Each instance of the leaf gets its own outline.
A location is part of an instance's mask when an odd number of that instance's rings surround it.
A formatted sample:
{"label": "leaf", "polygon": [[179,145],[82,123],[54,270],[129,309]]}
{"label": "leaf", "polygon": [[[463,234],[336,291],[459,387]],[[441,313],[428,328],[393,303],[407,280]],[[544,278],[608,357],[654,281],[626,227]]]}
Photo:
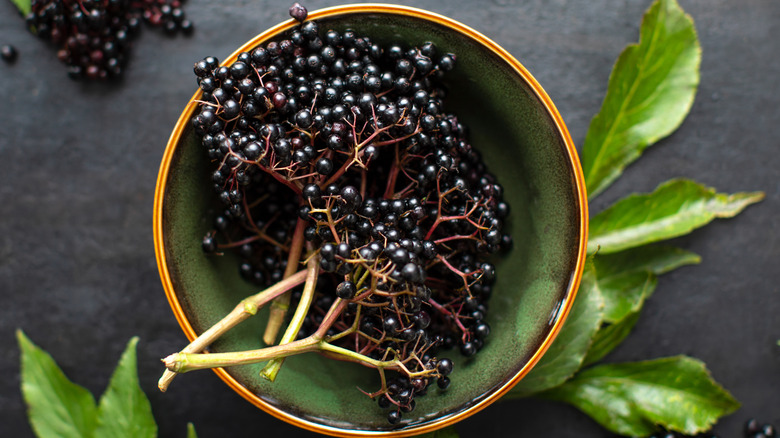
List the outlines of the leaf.
{"label": "leaf", "polygon": [[197,438],[197,435],[194,424],[190,422],[190,423],[187,424],[187,438]]}
{"label": "leaf", "polygon": [[719,418],[737,410],[740,404],[724,389],[713,380],[702,361],[683,356],[677,356],[641,362],[601,365],[583,371],[564,384],[543,394],[546,398],[566,402],[573,405],[613,432],[627,436],[646,436],[654,432],[659,424],[667,429],[693,435],[710,429]]}
{"label": "leaf", "polygon": [[622,251],[618,253],[606,254],[599,253],[592,256],[599,279],[606,279],[612,276],[622,274],[648,271],[658,275],[666,273],[683,266],[700,263],[701,257],[694,253],[677,247],[666,245],[648,245]]}
{"label": "leaf", "polygon": [[657,284],[657,277],[650,272],[637,272],[633,273],[619,274],[600,280],[599,284],[602,288],[602,294],[605,302],[603,321],[607,323],[615,323],[620,321],[629,314],[640,311],[645,301],[653,292]]}
{"label": "leaf", "polygon": [[561,384],[571,377],[581,367],[583,360],[591,345],[591,340],[601,325],[604,301],[596,281],[596,275],[591,265],[587,264],[574,304],[566,321],[557,337],[539,362],[505,397],[512,398],[518,398],[523,397],[546,390]]}
{"label": "leaf", "polygon": [[567,380],[580,368],[602,358],[624,340],[638,319],[643,302],[652,294],[656,284],[655,274],[661,274],[685,265],[700,262],[700,257],[694,253],[676,247],[661,245],[640,247],[609,255],[593,255],[589,257],[573,309],[556,340],[531,372],[507,394],[507,398],[519,398],[557,386]]}
{"label": "leaf", "polygon": [[595,335],[590,349],[583,362],[583,366],[594,363],[608,354],[626,338],[638,320],[643,303],[653,292],[657,283],[656,276],[686,265],[700,262],[700,258],[697,254],[675,247],[663,245],[652,245],[639,247],[607,255],[597,254],[591,257],[598,276],[599,285],[605,300],[605,324]]}
{"label": "leaf", "polygon": [[157,434],[157,427],[151,409],[150,402],[139,386],[137,371],[136,346],[138,341],[138,337],[133,337],[128,343],[111,378],[109,385],[100,400],[97,415],[97,427],[95,433],[95,438],[141,438],[145,437],[154,438]]}
{"label": "leaf", "polygon": [[16,334],[21,353],[21,388],[24,399],[28,407],[28,416],[33,429],[39,438],[78,438],[91,437],[95,428],[96,420],[96,409],[94,397],[88,390],[72,382],[67,378],[51,356],[30,341],[21,330],[17,330]]}
{"label": "leaf", "polygon": [[638,320],[640,315],[640,311],[636,311],[627,314],[620,320],[611,324],[607,324],[600,329],[593,338],[590,348],[582,364],[583,367],[590,365],[600,360],[622,343],[632,330]]}
{"label": "leaf", "polygon": [[699,82],[699,69],[701,58],[701,50],[693,21],[679,6],[675,0],[656,0],[645,13],[641,25],[639,43],[627,46],[618,58],[610,76],[606,95],[600,111],[592,120],[587,133],[582,152],[583,171],[590,198],[594,197],[620,176],[626,166],[637,159],[647,147],[670,134],[680,125],[691,108]]}
{"label": "leaf", "polygon": [[657,282],[656,275],[668,272],[682,266],[700,262],[700,257],[694,253],[670,246],[662,245],[638,247],[616,253],[604,255],[600,253],[592,256],[593,261],[598,277],[599,286],[605,299],[605,321],[609,323],[615,323],[621,320],[629,313],[636,312],[640,310],[644,302],[653,292]]}
{"label": "leaf", "polygon": [[675,179],[663,183],[652,193],[631,195],[617,202],[591,219],[589,225],[589,234],[588,251],[592,253],[607,254],[683,235],[718,218],[733,217],[749,205],[759,201],[765,196],[762,192],[744,192],[728,195],[686,179]]}
{"label": "leaf", "polygon": [[19,11],[21,15],[26,17],[31,11],[31,0],[11,0],[12,3],[16,6]]}

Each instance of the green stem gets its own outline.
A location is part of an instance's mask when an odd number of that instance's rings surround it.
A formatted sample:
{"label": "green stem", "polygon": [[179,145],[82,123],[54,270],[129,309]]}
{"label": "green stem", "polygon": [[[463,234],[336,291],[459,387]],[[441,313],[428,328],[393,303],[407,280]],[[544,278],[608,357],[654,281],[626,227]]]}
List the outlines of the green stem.
{"label": "green stem", "polygon": [[336,356],[343,360],[358,363],[379,369],[399,369],[401,364],[400,360],[396,358],[389,360],[377,360],[354,351],[325,342],[321,342],[319,348],[323,353],[335,355]]}
{"label": "green stem", "polygon": [[289,343],[248,351],[204,354],[192,353],[179,353],[169,356],[163,360],[166,367],[173,372],[180,373],[209,368],[243,365],[284,358],[294,355],[310,352],[319,352],[326,356],[341,360],[357,363],[377,369],[381,372],[386,369],[399,371],[412,378],[436,374],[433,370],[410,371],[406,364],[396,356],[388,360],[378,360],[348,349],[333,345],[327,342],[331,339],[325,336],[328,330],[335,322],[346,307],[349,301],[337,299],[327,313],[317,331],[312,335],[304,339],[293,341]]}
{"label": "green stem", "polygon": [[[278,296],[301,284],[307,276],[307,271],[300,271],[257,294],[244,299],[227,315],[199,336],[183,349],[180,353],[200,353],[215,340],[219,338],[226,332],[256,313],[264,305]],[[176,373],[167,369],[157,384],[162,392],[166,391]]]}
{"label": "green stem", "polygon": [[348,349],[329,344],[315,334],[304,339],[260,349],[236,352],[216,353],[205,354],[201,353],[177,353],[166,357],[163,361],[167,368],[176,373],[184,373],[204,369],[252,364],[265,361],[284,358],[290,356],[309,352],[318,351],[325,353],[330,356],[335,356],[343,360],[362,364],[379,369],[405,369],[401,361],[396,358],[389,360],[377,360]]}
{"label": "green stem", "polygon": [[370,274],[371,273],[369,269],[362,270],[364,269],[363,267],[359,265],[357,269],[353,278],[359,278],[359,279],[356,284],[356,288],[359,290]]}
{"label": "green stem", "polygon": [[260,362],[276,358],[280,358],[320,349],[319,344],[323,341],[310,337],[305,339],[282,345],[277,345],[255,350],[236,352],[202,354],[204,353],[177,353],[166,357],[163,361],[166,367],[173,372],[182,373],[203,369],[249,364]]}
{"label": "green stem", "polygon": [[[305,284],[301,298],[291,321],[281,339],[279,345],[287,344],[295,340],[303,324],[305,318],[309,311],[313,298],[319,273],[320,261],[319,255],[312,255],[307,264],[307,274]],[[261,371],[261,375],[273,383],[284,361],[284,357],[271,360]]]}
{"label": "green stem", "polygon": [[[263,337],[263,340],[266,345],[273,345],[280,329],[282,325],[288,309],[291,297],[290,292],[276,297],[270,306],[269,317]],[[296,272],[300,260],[305,239],[303,235],[307,222],[299,218],[295,228],[285,271],[284,276],[286,278]]]}

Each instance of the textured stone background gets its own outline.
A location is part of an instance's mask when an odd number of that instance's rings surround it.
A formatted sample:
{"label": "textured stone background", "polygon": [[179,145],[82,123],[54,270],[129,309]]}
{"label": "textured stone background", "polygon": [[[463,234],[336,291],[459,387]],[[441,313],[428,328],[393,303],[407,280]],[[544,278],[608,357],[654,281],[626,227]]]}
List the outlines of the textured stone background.
{"label": "textured stone background", "polygon": [[[195,88],[191,65],[208,54],[223,57],[257,33],[287,17],[287,5],[269,1],[231,0],[190,0],[184,9],[197,26],[193,37],[169,39],[147,28],[136,43],[128,73],[119,84],[88,84],[69,81],[53,50],[28,34],[10,2],[0,0],[0,44],[12,43],[21,52],[16,65],[0,64],[0,347],[0,427],[3,436],[32,437],[19,390],[19,365],[14,330],[20,328],[55,357],[70,378],[100,395],[128,338],[139,334],[139,367],[142,386],[150,397],[162,437],[183,437],[186,421],[195,421],[200,437],[314,436],[268,416],[233,393],[212,373],[197,373],[183,377],[167,395],[155,391],[161,368],[157,359],[180,347],[185,339],[168,308],[157,273],[152,240],[152,202],[158,166],[173,124]],[[743,408],[714,428],[721,437],[740,437],[743,420],[753,416],[779,426],[778,393],[780,386],[780,268],[780,160],[778,156],[780,85],[780,2],[772,0],[681,0],[682,7],[695,18],[703,49],[701,86],[690,116],[675,134],[654,147],[590,207],[595,213],[631,191],[649,191],[668,178],[686,176],[725,191],[764,190],[768,198],[733,220],[719,221],[678,241],[679,245],[703,255],[703,263],[663,276],[633,335],[608,360],[641,360],[684,353],[705,360],[714,376],[743,403]],[[400,1],[450,16],[485,33],[522,61],[555,101],[577,144],[581,144],[591,117],[599,110],[612,64],[625,45],[638,39],[639,19],[651,1],[496,0],[492,1]],[[497,403],[458,425],[462,437],[542,436],[605,437],[610,435],[577,410],[557,403],[529,400]],[[310,10],[339,3],[335,0],[311,1]]]}

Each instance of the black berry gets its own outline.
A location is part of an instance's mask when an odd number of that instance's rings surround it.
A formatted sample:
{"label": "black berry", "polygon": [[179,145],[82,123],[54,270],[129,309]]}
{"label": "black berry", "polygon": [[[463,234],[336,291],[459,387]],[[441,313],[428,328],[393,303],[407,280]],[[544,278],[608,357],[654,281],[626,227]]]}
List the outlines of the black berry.
{"label": "black berry", "polygon": [[14,46],[10,45],[2,45],[0,48],[0,56],[5,62],[10,63],[15,62],[18,56],[18,53]]}

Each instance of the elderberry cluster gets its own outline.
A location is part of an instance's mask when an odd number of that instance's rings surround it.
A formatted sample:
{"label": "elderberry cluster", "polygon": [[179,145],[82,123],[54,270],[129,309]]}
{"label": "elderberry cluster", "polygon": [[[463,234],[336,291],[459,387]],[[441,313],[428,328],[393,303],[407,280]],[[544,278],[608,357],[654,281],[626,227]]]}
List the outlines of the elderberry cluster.
{"label": "elderberry cluster", "polygon": [[[777,436],[777,433],[774,426],[769,423],[761,423],[754,418],[751,418],[745,422],[743,432],[743,438],[773,438]],[[689,436],[678,432],[670,431],[663,431],[661,432],[650,436],[649,438],[686,438]],[[718,438],[718,436],[710,433],[703,433],[695,436],[698,438]]]}
{"label": "elderberry cluster", "polygon": [[767,423],[762,424],[754,418],[752,418],[746,421],[744,429],[744,438],[773,438],[777,436],[777,433],[773,424]]}
{"label": "elderberry cluster", "polygon": [[27,24],[38,36],[58,48],[57,57],[68,66],[68,75],[74,79],[103,79],[119,77],[127,64],[132,39],[138,35],[142,22],[154,27],[163,28],[167,34],[174,35],[180,32],[188,34],[193,30],[193,25],[185,16],[181,6],[184,0],[31,0],[31,11],[26,18]]}
{"label": "elderberry cluster", "polygon": [[341,302],[348,303],[327,329],[327,341],[379,362],[395,364],[396,377],[382,381],[382,388],[369,395],[390,410],[387,419],[393,425],[415,408],[415,397],[424,395],[433,382],[442,390],[448,388],[454,361],[438,355],[456,347],[463,356],[474,356],[483,346],[491,330],[486,317],[496,271],[488,256],[511,247],[511,239],[503,230],[510,207],[503,200],[503,190],[469,142],[465,125],[443,109],[446,90],[442,77],[454,67],[455,55],[440,52],[432,42],[409,48],[397,43],[385,48],[352,31],[321,30],[315,21],[304,21],[306,10],[290,9],[302,23],[281,38],[240,54],[231,65],[220,65],[215,57],[206,57],[193,66],[202,95],[192,125],[213,164],[210,177],[221,206],[213,227],[201,242],[207,254],[235,248],[242,259],[239,270],[245,278],[261,286],[281,281],[295,245],[306,245],[305,258],[318,257],[321,274],[316,287],[316,298],[297,336],[305,337],[320,329],[326,315]]}

